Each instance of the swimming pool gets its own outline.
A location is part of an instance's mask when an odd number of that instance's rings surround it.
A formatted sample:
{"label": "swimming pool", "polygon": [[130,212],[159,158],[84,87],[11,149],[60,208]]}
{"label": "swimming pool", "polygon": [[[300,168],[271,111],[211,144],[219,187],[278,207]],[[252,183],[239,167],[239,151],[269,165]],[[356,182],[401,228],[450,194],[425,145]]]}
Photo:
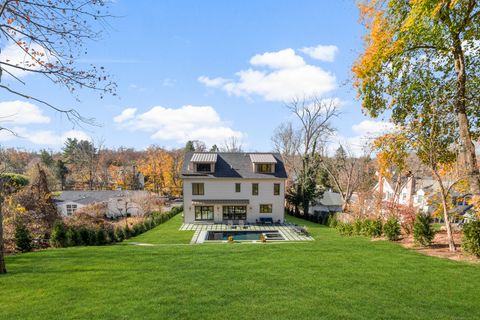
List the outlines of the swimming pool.
{"label": "swimming pool", "polygon": [[270,230],[268,231],[208,231],[205,240],[208,241],[223,241],[228,240],[229,236],[232,236],[235,241],[249,241],[260,240],[260,236],[263,235],[265,236],[267,240],[285,240],[283,236],[279,232],[275,230]]}

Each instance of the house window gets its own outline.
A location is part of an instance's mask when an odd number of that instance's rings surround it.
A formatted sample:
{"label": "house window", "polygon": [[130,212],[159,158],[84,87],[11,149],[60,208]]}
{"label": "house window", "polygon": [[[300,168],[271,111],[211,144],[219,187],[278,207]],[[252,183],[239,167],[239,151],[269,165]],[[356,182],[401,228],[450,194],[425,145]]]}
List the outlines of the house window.
{"label": "house window", "polygon": [[223,220],[246,220],[247,209],[246,206],[223,206]]}
{"label": "house window", "polygon": [[214,218],[214,207],[212,206],[195,206],[195,220],[213,220]]}
{"label": "house window", "polygon": [[197,165],[196,163],[197,171],[198,172],[211,172],[211,164],[209,163],[198,163]]}
{"label": "house window", "polygon": [[257,171],[260,173],[271,173],[273,171],[272,168],[272,164],[258,164],[257,167]]}
{"label": "house window", "polygon": [[406,201],[407,195],[406,193],[402,193],[402,201]]}
{"label": "house window", "polygon": [[192,195],[204,195],[204,183],[192,183]]}
{"label": "house window", "polygon": [[77,209],[77,205],[75,204],[67,204],[66,207],[66,212],[67,216],[71,216]]}
{"label": "house window", "polygon": [[280,195],[280,185],[279,183],[275,183],[274,186],[274,190],[273,194],[276,195]]}
{"label": "house window", "polygon": [[261,204],[260,207],[260,213],[272,213],[272,204]]}
{"label": "house window", "polygon": [[419,204],[423,204],[423,195],[417,195],[417,201]]}
{"label": "house window", "polygon": [[240,191],[241,193],[241,183],[235,183],[235,192],[239,193]]}
{"label": "house window", "polygon": [[258,195],[259,193],[259,187],[258,183],[252,183],[252,195]]}

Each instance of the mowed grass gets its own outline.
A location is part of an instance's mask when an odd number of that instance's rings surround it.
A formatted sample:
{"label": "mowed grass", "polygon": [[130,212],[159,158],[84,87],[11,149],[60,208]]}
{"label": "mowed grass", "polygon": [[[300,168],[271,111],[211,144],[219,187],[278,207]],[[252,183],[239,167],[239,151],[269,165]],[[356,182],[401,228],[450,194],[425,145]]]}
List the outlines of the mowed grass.
{"label": "mowed grass", "polygon": [[262,244],[168,245],[174,238],[180,243],[188,243],[188,232],[177,231],[182,219],[178,217],[131,241],[167,244],[148,247],[125,244],[100,247],[82,247],[49,250],[7,257],[9,274],[0,277],[0,319],[480,319],[480,266],[425,256],[385,241],[373,241],[360,237],[340,237],[335,230],[301,221],[297,223],[308,225],[316,241],[301,243]]}

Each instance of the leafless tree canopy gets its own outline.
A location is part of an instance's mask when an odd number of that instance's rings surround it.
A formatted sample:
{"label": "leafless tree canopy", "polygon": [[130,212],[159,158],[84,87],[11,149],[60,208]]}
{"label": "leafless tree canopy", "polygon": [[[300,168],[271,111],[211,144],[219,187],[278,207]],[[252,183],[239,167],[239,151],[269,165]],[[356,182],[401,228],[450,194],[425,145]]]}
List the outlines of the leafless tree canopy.
{"label": "leafless tree canopy", "polygon": [[[103,67],[92,66],[86,70],[78,68],[75,62],[77,58],[87,52],[86,41],[99,39],[100,33],[105,28],[105,18],[109,17],[107,1],[101,0],[3,0],[0,5],[0,44],[4,51],[0,53],[0,87],[12,94],[38,102],[65,114],[69,120],[92,123],[93,119],[84,118],[75,109],[55,106],[39,97],[33,97],[16,86],[5,83],[4,78],[7,74],[21,86],[27,83],[18,74],[32,73],[41,75],[49,80],[66,88],[72,93],[81,88],[88,88],[99,92],[101,97],[106,93],[115,94],[116,84],[109,79]],[[16,56],[6,55],[5,48],[9,48]]]}
{"label": "leafless tree canopy", "polygon": [[242,145],[238,138],[234,136],[230,136],[232,137],[227,138],[224,142],[220,149],[223,152],[242,152]]}

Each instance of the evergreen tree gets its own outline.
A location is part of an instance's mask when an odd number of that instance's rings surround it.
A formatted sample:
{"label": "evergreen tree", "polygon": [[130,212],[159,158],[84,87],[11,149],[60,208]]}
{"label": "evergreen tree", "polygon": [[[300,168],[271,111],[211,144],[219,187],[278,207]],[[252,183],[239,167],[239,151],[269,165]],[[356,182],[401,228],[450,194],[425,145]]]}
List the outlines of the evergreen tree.
{"label": "evergreen tree", "polygon": [[186,153],[187,152],[191,152],[195,151],[194,142],[189,140],[186,144],[184,149]]}
{"label": "evergreen tree", "polygon": [[415,243],[422,246],[429,246],[434,238],[435,232],[431,226],[432,220],[431,216],[419,213],[416,216],[413,228],[414,238]]}
{"label": "evergreen tree", "polygon": [[32,237],[28,229],[24,223],[20,222],[16,224],[15,229],[15,233],[14,233],[16,249],[21,252],[28,252],[32,250]]}

